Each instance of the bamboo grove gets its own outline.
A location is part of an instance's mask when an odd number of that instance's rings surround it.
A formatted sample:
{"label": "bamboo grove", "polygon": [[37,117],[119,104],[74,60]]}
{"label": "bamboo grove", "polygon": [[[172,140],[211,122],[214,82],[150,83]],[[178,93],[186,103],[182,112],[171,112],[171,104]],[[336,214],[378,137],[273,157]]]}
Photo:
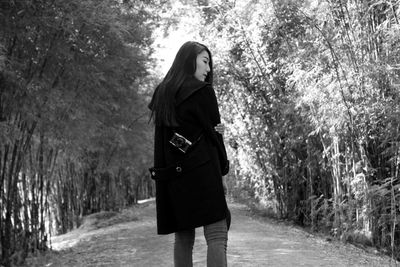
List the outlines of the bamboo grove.
{"label": "bamboo grove", "polygon": [[63,1],[19,0],[0,2],[0,188],[1,264],[8,266],[22,262],[29,252],[47,249],[51,244],[49,234],[63,233],[77,226],[84,215],[102,210],[117,210],[155,192],[145,170],[151,165],[151,127],[147,124],[146,105],[156,81],[162,78],[155,70],[155,63],[152,59],[154,30],[159,30],[167,42],[169,34],[183,29],[186,38],[196,39],[208,45],[214,55],[214,82],[224,122],[227,127],[226,138],[232,168],[228,178],[229,192],[234,198],[244,200],[278,217],[293,220],[316,231],[323,231],[345,241],[373,245],[396,258],[400,257],[399,207],[400,203],[399,161],[400,145],[400,0],[196,0],[122,1],[107,0]]}
{"label": "bamboo grove", "polygon": [[400,110],[400,1],[387,0],[367,1],[356,0],[274,1],[221,1],[213,6],[203,7],[205,26],[200,35],[211,43],[217,61],[216,86],[222,106],[222,113],[229,128],[227,138],[231,146],[230,154],[234,169],[229,178],[232,194],[262,207],[266,213],[273,213],[282,218],[287,218],[309,226],[315,231],[324,231],[345,241],[375,246],[398,259],[400,255],[400,230],[398,225],[400,212],[399,150]]}
{"label": "bamboo grove", "polygon": [[150,159],[150,138],[142,138],[149,132],[145,112],[145,97],[138,89],[148,73],[145,65],[149,63],[152,25],[148,20],[156,18],[149,11],[151,7],[127,1],[39,1],[0,1],[0,192],[0,265],[9,266],[22,263],[29,253],[47,249],[51,246],[50,235],[63,233],[79,225],[82,216],[102,210],[117,210],[153,194],[153,186],[144,174]]}

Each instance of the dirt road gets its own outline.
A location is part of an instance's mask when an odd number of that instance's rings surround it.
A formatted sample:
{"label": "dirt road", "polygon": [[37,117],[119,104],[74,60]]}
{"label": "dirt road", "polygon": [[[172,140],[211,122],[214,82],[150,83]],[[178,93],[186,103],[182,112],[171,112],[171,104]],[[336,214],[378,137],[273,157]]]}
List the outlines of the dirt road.
{"label": "dirt road", "polygon": [[[390,259],[366,252],[349,244],[345,244],[316,237],[294,227],[251,216],[245,205],[231,204],[232,224],[229,234],[228,251],[228,260],[229,266],[247,267],[263,266],[395,266],[394,262],[390,265]],[[29,262],[30,266],[136,266],[140,267],[155,266],[173,266],[172,259],[173,235],[163,236],[156,236],[155,215],[155,204],[152,202],[131,210],[128,221],[113,224],[108,220],[109,224],[99,221],[89,222],[85,226],[64,235],[53,238],[53,248],[60,251],[49,254],[39,263]],[[202,229],[198,229],[196,233],[196,239],[194,251],[194,266],[205,266],[206,247]],[[132,215],[136,220],[131,221]]]}

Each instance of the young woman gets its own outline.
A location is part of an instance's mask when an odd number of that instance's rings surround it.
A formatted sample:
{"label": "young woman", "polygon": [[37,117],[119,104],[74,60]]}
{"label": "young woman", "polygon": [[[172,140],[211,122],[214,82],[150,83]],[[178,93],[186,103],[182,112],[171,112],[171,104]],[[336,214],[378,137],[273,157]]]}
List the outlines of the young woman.
{"label": "young woman", "polygon": [[166,234],[175,233],[174,256],[175,266],[192,266],[192,253],[195,236],[195,228],[203,226],[207,245],[207,266],[226,266],[227,233],[230,222],[230,215],[225,198],[222,176],[227,174],[229,170],[229,165],[222,135],[224,128],[220,121],[220,116],[216,97],[212,85],[213,74],[211,53],[207,47],[197,42],[186,42],[179,50],[171,67],[162,82],[157,86],[149,107],[152,111],[152,118],[155,122],[154,167],[149,169],[156,184],[157,227],[159,234]]}

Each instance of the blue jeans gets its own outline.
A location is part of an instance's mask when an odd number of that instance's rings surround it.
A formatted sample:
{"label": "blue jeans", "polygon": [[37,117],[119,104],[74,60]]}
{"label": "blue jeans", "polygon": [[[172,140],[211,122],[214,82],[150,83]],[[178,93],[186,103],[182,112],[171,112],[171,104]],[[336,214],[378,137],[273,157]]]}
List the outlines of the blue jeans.
{"label": "blue jeans", "polygon": [[[227,224],[225,219],[220,221],[204,226],[204,235],[206,239],[207,245],[207,267],[227,267],[227,260],[226,256],[228,235]],[[192,255],[195,238],[195,229],[191,229],[175,233],[174,256],[174,263],[175,267],[193,267],[193,260]]]}

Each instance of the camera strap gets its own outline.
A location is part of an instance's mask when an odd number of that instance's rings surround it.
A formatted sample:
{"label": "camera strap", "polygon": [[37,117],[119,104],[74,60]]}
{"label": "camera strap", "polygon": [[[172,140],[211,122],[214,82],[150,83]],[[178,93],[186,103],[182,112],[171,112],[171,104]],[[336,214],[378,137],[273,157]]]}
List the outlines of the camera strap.
{"label": "camera strap", "polygon": [[196,145],[197,144],[200,142],[203,136],[203,132],[201,132],[197,139],[189,146],[188,151],[192,150]]}
{"label": "camera strap", "polygon": [[192,141],[191,148],[195,146],[201,139],[203,136],[203,132],[201,132],[198,138],[193,142]]}

